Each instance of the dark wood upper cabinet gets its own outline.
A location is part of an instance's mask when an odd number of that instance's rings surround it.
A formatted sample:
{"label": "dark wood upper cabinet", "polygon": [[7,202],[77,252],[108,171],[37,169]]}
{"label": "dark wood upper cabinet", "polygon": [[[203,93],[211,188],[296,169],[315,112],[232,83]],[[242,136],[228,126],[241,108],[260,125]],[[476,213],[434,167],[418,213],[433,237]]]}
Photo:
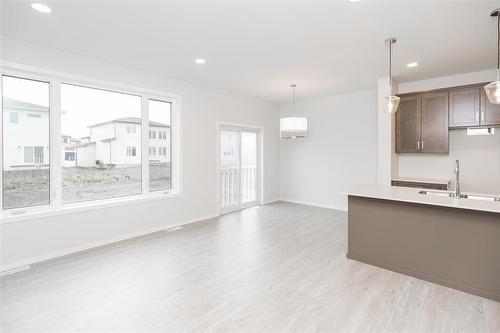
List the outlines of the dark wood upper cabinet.
{"label": "dark wood upper cabinet", "polygon": [[396,153],[422,153],[445,154],[449,152],[448,135],[448,92],[435,92],[431,93],[417,94],[406,95],[402,96],[398,110],[396,114]]}
{"label": "dark wood upper cabinet", "polygon": [[449,129],[458,129],[472,127],[483,127],[500,126],[500,106],[490,103],[483,88],[487,83],[441,89],[425,92],[404,94],[400,96],[401,100],[396,116],[395,143],[396,153],[421,153],[444,154],[449,153]]}
{"label": "dark wood upper cabinet", "polygon": [[420,151],[420,144],[419,142],[421,134],[421,95],[411,95],[402,97],[396,114],[396,153],[416,153]]}
{"label": "dark wood upper cabinet", "polygon": [[480,126],[480,87],[473,87],[471,88],[463,88],[451,89],[449,92],[449,128],[455,128],[476,126]]}
{"label": "dark wood upper cabinet", "polygon": [[481,125],[491,126],[494,125],[500,125],[500,105],[492,104],[487,97],[484,89],[481,89]]}
{"label": "dark wood upper cabinet", "polygon": [[449,125],[451,129],[458,128],[485,126],[500,126],[500,105],[496,105],[489,102],[483,87],[488,83],[475,85],[466,87],[449,88]]}
{"label": "dark wood upper cabinet", "polygon": [[420,152],[427,153],[431,153],[444,154],[449,152],[449,140],[448,117],[448,92],[437,92],[435,93],[431,93],[423,94],[421,98],[421,131]]}

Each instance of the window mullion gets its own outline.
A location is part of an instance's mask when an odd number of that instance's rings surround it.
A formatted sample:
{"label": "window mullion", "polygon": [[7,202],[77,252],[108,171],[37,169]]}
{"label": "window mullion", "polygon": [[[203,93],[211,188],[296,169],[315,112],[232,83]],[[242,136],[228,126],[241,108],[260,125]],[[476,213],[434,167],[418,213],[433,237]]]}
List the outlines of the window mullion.
{"label": "window mullion", "polygon": [[62,147],[61,142],[62,138],[61,129],[61,81],[50,81],[50,98],[49,102],[50,108],[50,150],[49,148],[50,156],[50,202],[51,206],[58,207],[62,205],[62,163],[61,158],[62,154],[61,151]]}
{"label": "window mullion", "polygon": [[141,148],[142,184],[142,193],[149,193],[150,189],[149,182],[149,101],[148,97],[142,96],[141,101],[141,117],[142,121],[141,132]]}
{"label": "window mullion", "polygon": [[181,122],[179,108],[180,108],[179,101],[176,100],[171,103],[170,124],[169,148],[170,152],[170,168],[171,190],[181,192],[182,180],[180,176],[181,161],[180,154],[181,145],[180,134]]}
{"label": "window mullion", "polygon": [[3,157],[4,147],[3,143],[4,137],[3,139],[4,134],[3,132],[4,126],[3,121],[4,117],[3,100],[3,75],[0,75],[0,91],[2,95],[2,108],[0,114],[1,114],[0,119],[0,129],[2,129],[2,133],[0,133],[0,167],[2,168],[2,172],[0,172],[0,214],[2,209],[4,209],[3,204],[4,186],[3,177],[4,171],[3,173],[4,163],[4,155]]}
{"label": "window mullion", "polygon": [[241,207],[242,203],[243,186],[242,185],[242,135],[243,131],[241,129],[237,132],[239,133],[238,138],[239,149],[238,156],[238,165],[239,163],[238,169],[239,167],[238,174],[238,186],[239,184],[238,191],[238,199],[239,199],[238,203],[238,207]]}

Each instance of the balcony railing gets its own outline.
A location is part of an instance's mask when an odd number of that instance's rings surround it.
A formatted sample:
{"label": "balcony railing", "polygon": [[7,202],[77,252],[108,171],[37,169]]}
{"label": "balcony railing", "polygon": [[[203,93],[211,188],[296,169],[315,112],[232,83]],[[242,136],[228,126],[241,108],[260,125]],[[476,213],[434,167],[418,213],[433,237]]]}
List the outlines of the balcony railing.
{"label": "balcony railing", "polygon": [[44,162],[44,156],[42,155],[35,155],[34,158],[34,164],[39,165],[43,164]]}
{"label": "balcony railing", "polygon": [[242,177],[241,181],[242,191],[242,203],[251,202],[257,200],[257,170],[256,166],[243,166],[242,169]]}
{"label": "balcony railing", "polygon": [[258,200],[257,199],[257,170],[256,166],[243,166],[241,169],[241,181],[240,183],[239,171],[239,167],[224,167],[220,169],[220,184],[221,188],[220,193],[221,208],[236,206],[240,204],[240,199],[242,204]]}

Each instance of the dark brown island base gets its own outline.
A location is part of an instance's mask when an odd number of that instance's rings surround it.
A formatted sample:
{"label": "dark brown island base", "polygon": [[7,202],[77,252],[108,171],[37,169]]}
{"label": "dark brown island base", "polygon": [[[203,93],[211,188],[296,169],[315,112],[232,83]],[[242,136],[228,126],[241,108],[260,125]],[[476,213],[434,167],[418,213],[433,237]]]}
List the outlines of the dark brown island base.
{"label": "dark brown island base", "polygon": [[[379,198],[353,194],[348,195],[348,258],[370,264],[494,300],[500,301],[500,203],[490,203],[486,210],[459,208],[460,204],[447,201],[424,203],[388,199],[388,190]],[[409,197],[408,193],[399,198]],[[499,210],[495,211],[496,204]]]}

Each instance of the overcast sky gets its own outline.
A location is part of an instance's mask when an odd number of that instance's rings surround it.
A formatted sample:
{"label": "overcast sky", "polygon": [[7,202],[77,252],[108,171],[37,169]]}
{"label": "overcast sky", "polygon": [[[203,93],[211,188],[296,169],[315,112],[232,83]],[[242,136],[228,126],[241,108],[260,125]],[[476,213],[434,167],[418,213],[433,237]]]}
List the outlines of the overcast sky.
{"label": "overcast sky", "polygon": [[[62,84],[61,89],[61,104],[63,112],[61,126],[62,133],[77,138],[88,136],[89,132],[88,126],[94,124],[108,121],[119,118],[128,117],[141,118],[141,98],[137,96],[77,86]],[[47,107],[49,106],[49,83],[3,76],[3,96]],[[170,103],[151,101],[149,114],[150,120],[159,122],[170,125]]]}

